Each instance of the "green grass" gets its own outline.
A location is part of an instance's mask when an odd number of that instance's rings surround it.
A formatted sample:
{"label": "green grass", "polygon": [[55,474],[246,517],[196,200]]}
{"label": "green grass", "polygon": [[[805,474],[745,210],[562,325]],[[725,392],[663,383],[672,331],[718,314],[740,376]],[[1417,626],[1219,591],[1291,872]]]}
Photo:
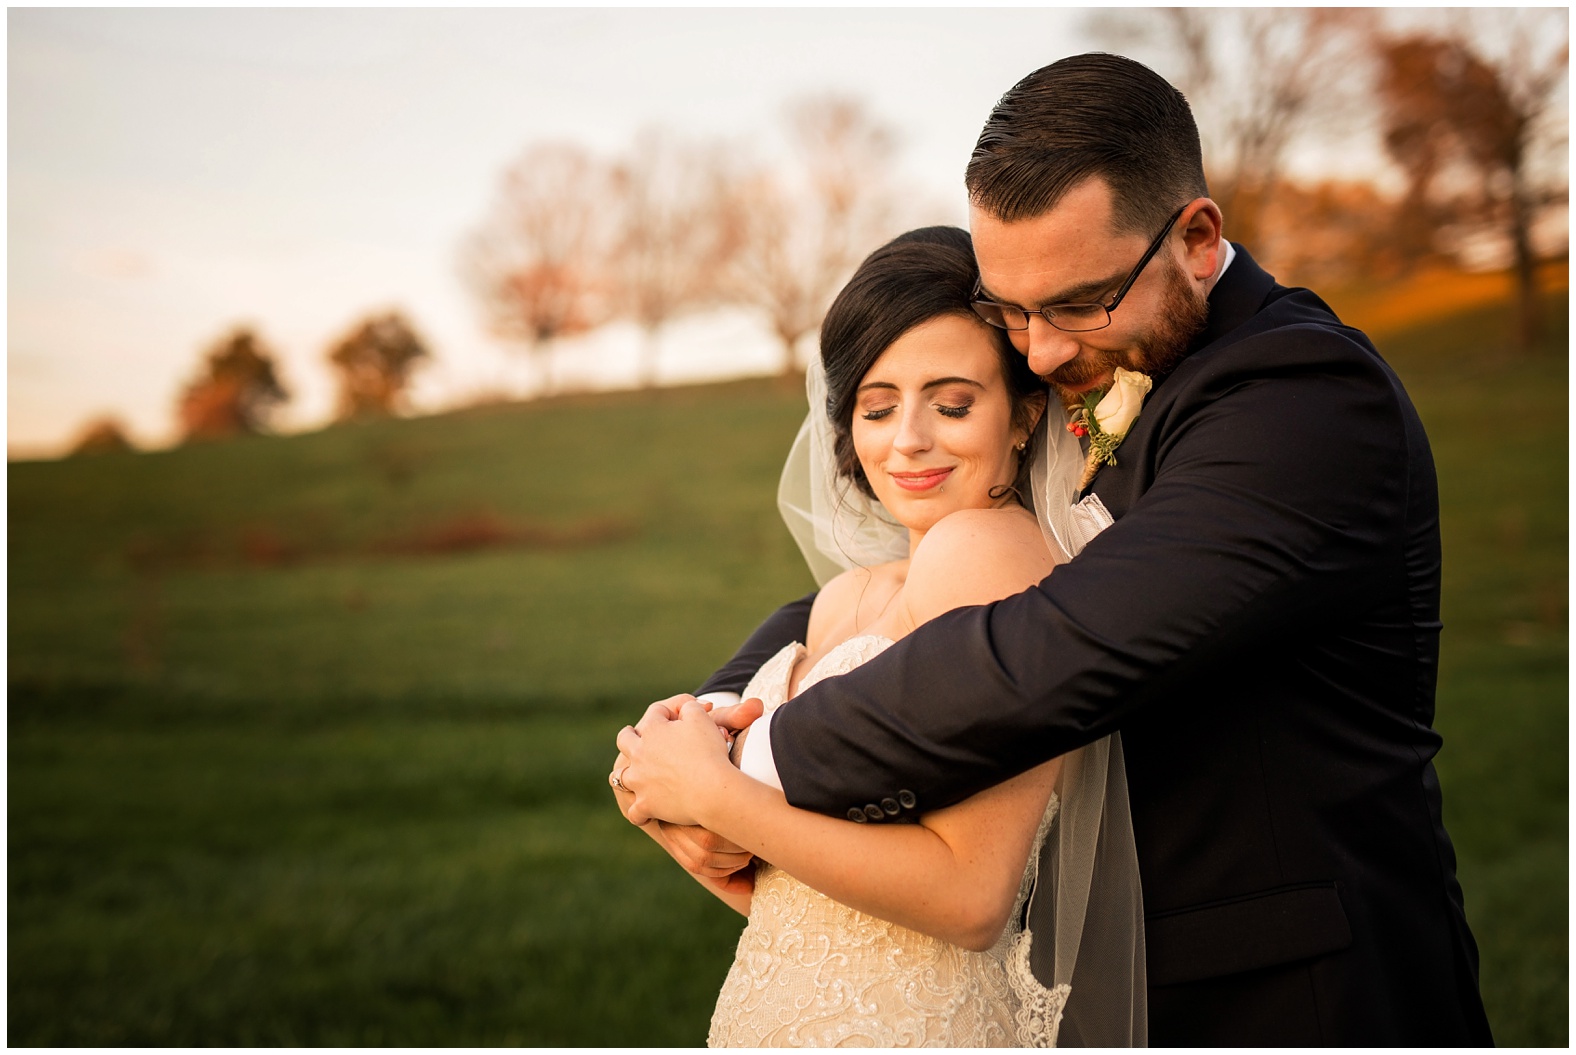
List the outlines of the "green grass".
{"label": "green grass", "polygon": [[[768,610],[812,585],[773,506],[777,472],[803,411],[803,397],[768,382],[556,401],[167,452],[9,467],[9,1041],[14,1044],[524,1044],[685,1045],[699,1043],[740,923],[616,816],[605,783],[614,732],[652,699],[694,686]],[[1501,1044],[1563,1044],[1566,1036],[1566,332],[1537,355],[1515,357],[1497,347],[1498,314],[1485,310],[1385,342],[1430,428],[1442,480],[1447,570],[1439,767],[1471,920],[1483,951],[1483,991]],[[1528,376],[1537,381],[1488,429],[1484,396]]]}
{"label": "green grass", "polygon": [[1504,314],[1493,310],[1475,312],[1397,336],[1381,346],[1406,382],[1430,435],[1440,479],[1444,572],[1442,653],[1436,725],[1446,740],[1437,763],[1444,792],[1445,820],[1457,848],[1467,912],[1482,953],[1481,985],[1496,1039],[1502,1046],[1564,1046],[1568,1039],[1568,317],[1560,300],[1558,324],[1536,354],[1517,354],[1504,347]]}

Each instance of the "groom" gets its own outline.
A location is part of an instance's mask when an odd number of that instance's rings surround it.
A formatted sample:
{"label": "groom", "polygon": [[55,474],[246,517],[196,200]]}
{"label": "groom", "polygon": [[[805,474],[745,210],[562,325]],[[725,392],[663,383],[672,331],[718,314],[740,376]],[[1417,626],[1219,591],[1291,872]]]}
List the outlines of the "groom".
{"label": "groom", "polygon": [[[1148,373],[1155,383],[1139,417],[1084,497],[1115,521],[1035,589],[992,605],[958,610],[926,624],[856,672],[819,683],[749,732],[744,768],[780,785],[793,805],[876,824],[933,811],[1119,729],[1123,739],[1145,906],[1151,1045],[1485,1045],[1491,1043],[1432,759],[1442,743],[1431,727],[1438,656],[1440,556],[1435,476],[1427,438],[1403,387],[1361,333],[1344,326],[1314,293],[1280,286],[1242,249],[1221,240],[1222,214],[1207,195],[1196,128],[1184,97],[1146,67],[1118,56],[1091,53],[1035,71],[1004,96],[985,125],[967,172],[982,319],[1005,329],[1032,367],[1071,401],[1109,382],[1116,366]],[[702,691],[735,691],[784,643],[805,639],[808,597],[775,613]]]}

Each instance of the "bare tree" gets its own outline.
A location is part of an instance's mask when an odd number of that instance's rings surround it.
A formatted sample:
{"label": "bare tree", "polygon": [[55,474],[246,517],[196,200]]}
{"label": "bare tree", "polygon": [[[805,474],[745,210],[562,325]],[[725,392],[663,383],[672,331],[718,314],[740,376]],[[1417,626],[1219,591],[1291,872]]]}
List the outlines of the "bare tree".
{"label": "bare tree", "polygon": [[184,442],[265,432],[273,411],[288,398],[288,393],[278,379],[275,355],[250,328],[240,327],[219,340],[206,351],[200,373],[182,392],[177,406]]}
{"label": "bare tree", "polygon": [[647,130],[638,137],[632,152],[613,168],[612,184],[618,219],[610,272],[617,302],[616,313],[634,320],[644,335],[640,366],[641,383],[647,387],[655,385],[659,330],[673,317],[717,302],[722,297],[721,274],[738,247],[741,231],[729,221],[725,204],[729,178],[722,146],[685,143],[660,130]]}
{"label": "bare tree", "polygon": [[540,144],[529,149],[506,172],[489,215],[462,246],[461,272],[479,299],[492,330],[503,338],[520,343],[535,363],[541,393],[552,389],[551,356],[554,341],[590,330],[607,319],[611,311],[606,273],[614,228],[611,220],[612,184],[609,168],[579,147],[569,144]]}
{"label": "bare tree", "polygon": [[[1450,239],[1479,228],[1494,231],[1508,244],[1517,282],[1516,340],[1524,348],[1537,339],[1540,308],[1532,230],[1539,211],[1568,199],[1568,177],[1562,153],[1567,141],[1564,122],[1547,120],[1561,111],[1568,77],[1568,29],[1564,10],[1530,11],[1495,11],[1493,27],[1475,23],[1464,12],[1440,29],[1389,34],[1377,39],[1374,48],[1381,70],[1379,89],[1385,147],[1405,174],[1407,187],[1398,222],[1399,235],[1421,252],[1436,247],[1438,234]],[[1498,39],[1503,45],[1491,55],[1486,43]]]}
{"label": "bare tree", "polygon": [[783,375],[796,371],[796,347],[803,337],[817,330],[835,292],[862,259],[892,233],[896,222],[891,175],[895,136],[854,100],[832,96],[799,101],[787,112],[795,163],[788,169],[758,166],[738,179],[725,205],[728,221],[736,227],[738,248],[730,267],[730,286],[735,300],[761,310],[783,347]]}
{"label": "bare tree", "polygon": [[431,358],[430,351],[401,313],[396,311],[370,317],[356,326],[329,349],[328,359],[339,380],[338,415],[342,420],[364,417],[387,416],[401,410],[413,370]]}
{"label": "bare tree", "polygon": [[1189,100],[1199,125],[1211,194],[1223,210],[1231,238],[1254,245],[1256,254],[1272,255],[1261,220],[1283,172],[1289,151],[1305,134],[1327,131],[1331,122],[1351,121],[1368,79],[1368,50],[1362,45],[1375,28],[1374,12],[1348,8],[1165,8],[1104,12],[1090,19],[1090,32],[1115,44],[1158,51],[1157,68],[1170,68],[1170,78]]}

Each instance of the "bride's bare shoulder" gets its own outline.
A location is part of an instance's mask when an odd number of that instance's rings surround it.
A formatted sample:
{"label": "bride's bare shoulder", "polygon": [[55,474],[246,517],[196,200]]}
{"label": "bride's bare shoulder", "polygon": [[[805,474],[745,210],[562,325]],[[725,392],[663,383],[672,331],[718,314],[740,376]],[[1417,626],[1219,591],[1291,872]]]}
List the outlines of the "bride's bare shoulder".
{"label": "bride's bare shoulder", "polygon": [[931,528],[915,551],[905,588],[905,605],[917,624],[954,608],[987,603],[1017,594],[1044,579],[1056,564],[1032,513],[1016,506],[1002,508],[961,510],[948,515]]}

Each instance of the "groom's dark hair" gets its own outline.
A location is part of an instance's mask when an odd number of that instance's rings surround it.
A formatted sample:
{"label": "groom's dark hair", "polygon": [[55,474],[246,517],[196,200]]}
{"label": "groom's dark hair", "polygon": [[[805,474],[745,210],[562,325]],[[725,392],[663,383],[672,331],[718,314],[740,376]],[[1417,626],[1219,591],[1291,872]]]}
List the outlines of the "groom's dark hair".
{"label": "groom's dark hair", "polygon": [[1142,64],[1117,54],[1089,53],[1064,59],[1029,74],[1000,99],[984,126],[967,169],[965,182],[971,202],[998,220],[1008,223],[1040,216],[1054,208],[1066,193],[1092,176],[1102,177],[1113,191],[1115,221],[1121,229],[1152,233],[1179,204],[1208,194],[1197,128],[1185,97],[1166,80]]}

